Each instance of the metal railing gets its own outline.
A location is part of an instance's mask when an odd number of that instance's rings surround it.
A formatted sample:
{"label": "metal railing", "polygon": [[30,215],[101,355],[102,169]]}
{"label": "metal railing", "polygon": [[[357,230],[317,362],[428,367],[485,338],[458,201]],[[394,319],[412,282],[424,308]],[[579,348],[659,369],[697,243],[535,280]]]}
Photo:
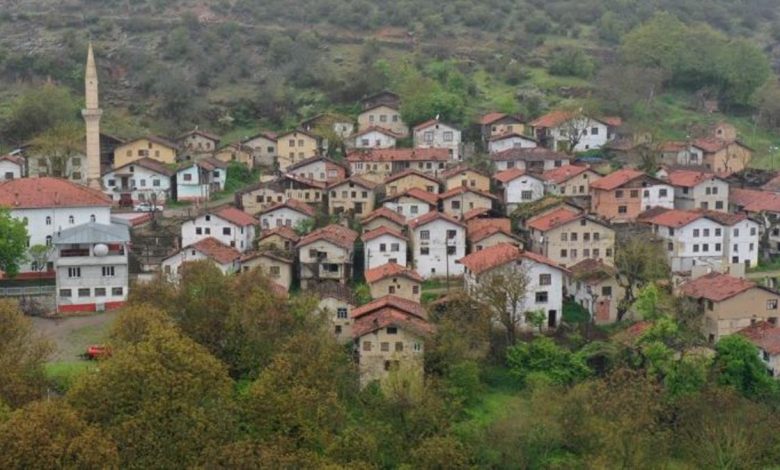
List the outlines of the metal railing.
{"label": "metal railing", "polygon": [[56,294],[56,286],[26,286],[24,287],[0,287],[0,297],[16,297],[27,296],[50,295]]}

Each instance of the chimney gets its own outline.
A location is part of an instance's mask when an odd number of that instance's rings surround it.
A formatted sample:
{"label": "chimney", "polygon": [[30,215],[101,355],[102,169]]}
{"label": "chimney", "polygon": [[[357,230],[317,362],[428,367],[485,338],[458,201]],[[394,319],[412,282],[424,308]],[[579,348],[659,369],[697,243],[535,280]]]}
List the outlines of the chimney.
{"label": "chimney", "polygon": [[20,204],[19,198],[19,194],[20,193],[16,192],[14,194],[14,204],[15,206],[19,206]]}

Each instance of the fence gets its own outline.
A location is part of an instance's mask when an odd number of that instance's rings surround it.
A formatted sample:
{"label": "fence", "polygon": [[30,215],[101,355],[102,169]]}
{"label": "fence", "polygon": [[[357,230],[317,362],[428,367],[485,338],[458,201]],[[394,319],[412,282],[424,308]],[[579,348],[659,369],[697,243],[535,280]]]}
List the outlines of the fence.
{"label": "fence", "polygon": [[25,286],[23,287],[0,287],[0,297],[16,297],[39,296],[54,295],[56,291],[56,286]]}

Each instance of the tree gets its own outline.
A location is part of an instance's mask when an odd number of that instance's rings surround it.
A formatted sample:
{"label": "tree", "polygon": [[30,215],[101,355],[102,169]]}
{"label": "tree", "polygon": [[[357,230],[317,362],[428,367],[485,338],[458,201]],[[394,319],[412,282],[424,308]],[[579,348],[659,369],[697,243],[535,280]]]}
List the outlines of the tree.
{"label": "tree", "polygon": [[780,128],[780,81],[775,80],[769,80],[760,88],[756,91],[753,101],[758,110],[758,122],[765,127],[769,129],[775,130]]}
{"label": "tree", "polygon": [[79,118],[77,103],[66,88],[46,83],[43,87],[28,89],[12,103],[8,118],[2,128],[2,132],[6,139],[16,145],[20,145],[35,136],[42,133],[51,128],[64,123],[73,122]]}
{"label": "tree", "polygon": [[560,125],[560,133],[565,139],[566,143],[566,147],[565,151],[570,154],[574,152],[576,147],[579,143],[584,135],[588,132],[588,127],[590,120],[583,112],[582,108],[577,109],[572,111],[571,110],[569,119]]}
{"label": "tree", "polygon": [[422,441],[411,453],[411,459],[410,463],[416,468],[427,470],[447,470],[468,469],[472,468],[471,459],[469,454],[463,444],[457,438],[450,436],[433,436]]}
{"label": "tree", "polygon": [[595,81],[596,85],[596,93],[605,109],[605,111],[615,113],[622,116],[630,116],[638,111],[638,106],[648,106],[652,104],[657,96],[663,91],[663,85],[669,76],[661,69],[620,63],[620,64],[609,65],[601,69]]}
{"label": "tree", "polygon": [[480,276],[479,286],[470,293],[489,313],[492,319],[504,327],[507,345],[514,345],[516,341],[517,331],[521,323],[526,317],[524,309],[525,299],[528,292],[529,279],[525,266],[518,266],[514,263],[508,263]]}
{"label": "tree", "polygon": [[46,381],[44,371],[44,364],[52,350],[52,345],[36,336],[32,323],[19,309],[15,302],[8,300],[0,300],[0,403],[4,403],[13,407],[17,407],[43,396],[46,386]]}
{"label": "tree", "polygon": [[658,241],[648,236],[632,234],[618,241],[615,253],[615,266],[618,272],[617,279],[621,287],[625,290],[625,294],[617,308],[617,320],[621,321],[635,300],[635,289],[640,288],[652,281],[662,279],[668,276],[668,266],[663,248]]}
{"label": "tree", "polygon": [[713,364],[713,369],[716,374],[717,383],[732,387],[744,396],[751,398],[766,398],[776,393],[778,388],[777,384],[768,374],[765,366],[760,359],[757,348],[745,338],[739,335],[729,335],[719,341],[716,345],[716,354]]}
{"label": "tree", "polygon": [[7,208],[0,207],[0,269],[7,277],[14,277],[19,271],[20,264],[27,259],[27,246],[28,234],[25,221],[12,217],[10,212]]}
{"label": "tree", "polygon": [[38,244],[30,247],[28,253],[32,266],[35,271],[42,271],[47,268],[48,263],[53,250],[52,247]]}
{"label": "tree", "polygon": [[558,385],[568,385],[586,378],[591,372],[581,356],[576,355],[557,345],[551,338],[541,337],[525,343],[520,343],[510,348],[507,352],[507,363],[511,373],[523,384],[530,374],[536,374],[543,375],[550,379],[551,383]]}
{"label": "tree", "polygon": [[48,129],[34,138],[32,142],[32,153],[37,158],[44,158],[47,162],[45,171],[52,176],[64,178],[70,178],[74,170],[71,158],[85,154],[85,134],[83,126],[75,122],[61,123]]}
{"label": "tree", "polygon": [[588,78],[593,72],[595,67],[590,58],[582,49],[576,48],[564,48],[554,53],[549,66],[549,71],[552,75],[573,76],[583,78]]}

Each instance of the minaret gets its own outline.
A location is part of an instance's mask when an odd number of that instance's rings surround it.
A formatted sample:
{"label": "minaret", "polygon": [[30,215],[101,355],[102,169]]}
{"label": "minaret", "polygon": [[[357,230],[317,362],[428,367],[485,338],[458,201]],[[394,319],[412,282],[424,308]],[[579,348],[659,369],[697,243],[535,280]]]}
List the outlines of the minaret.
{"label": "minaret", "polygon": [[91,41],[89,44],[85,74],[85,107],[82,111],[82,115],[85,121],[86,133],[86,167],[87,185],[93,188],[101,189],[100,146],[100,119],[103,111],[99,108],[98,93],[98,78]]}

